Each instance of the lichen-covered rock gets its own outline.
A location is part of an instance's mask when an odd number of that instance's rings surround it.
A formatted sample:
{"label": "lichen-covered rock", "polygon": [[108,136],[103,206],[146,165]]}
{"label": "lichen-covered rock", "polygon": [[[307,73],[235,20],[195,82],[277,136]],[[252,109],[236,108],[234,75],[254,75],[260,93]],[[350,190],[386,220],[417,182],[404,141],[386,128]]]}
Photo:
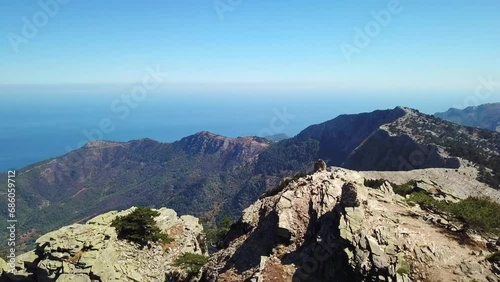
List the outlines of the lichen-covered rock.
{"label": "lichen-covered rock", "polygon": [[203,277],[206,281],[395,281],[401,282],[420,281],[497,281],[498,277],[491,270],[492,265],[486,259],[485,242],[480,238],[470,244],[464,244],[453,238],[451,231],[424,219],[432,215],[416,206],[408,206],[401,196],[394,194],[390,183],[385,183],[382,189],[372,189],[364,186],[364,176],[360,173],[334,167],[331,171],[320,171],[291,183],[276,195],[262,198],[244,211],[241,221],[234,225],[228,236],[227,247],[214,254],[205,267]]}
{"label": "lichen-covered rock", "polygon": [[153,243],[150,248],[142,248],[132,243],[118,239],[115,228],[110,225],[117,216],[124,216],[132,212],[136,208],[132,208],[121,212],[113,211],[98,216],[90,220],[85,224],[74,224],[46,234],[40,237],[36,242],[37,248],[33,251],[17,256],[16,275],[4,275],[8,281],[24,281],[28,279],[35,281],[74,281],[78,282],[95,281],[165,281],[166,276],[174,276],[180,281],[186,281],[190,279],[184,270],[174,265],[175,259],[185,252],[207,255],[202,238],[203,229],[197,218],[190,216],[184,216],[178,217],[174,210],[163,208],[156,210],[161,214],[154,219],[159,228],[175,241],[166,244],[158,243]]}

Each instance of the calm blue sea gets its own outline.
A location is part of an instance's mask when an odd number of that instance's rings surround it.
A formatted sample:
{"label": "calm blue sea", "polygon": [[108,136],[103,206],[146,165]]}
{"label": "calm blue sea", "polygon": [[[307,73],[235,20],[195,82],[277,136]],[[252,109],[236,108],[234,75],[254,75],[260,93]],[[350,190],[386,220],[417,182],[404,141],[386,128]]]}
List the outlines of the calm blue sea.
{"label": "calm blue sea", "polygon": [[122,95],[127,94],[126,89],[113,91],[97,89],[87,92],[72,88],[52,90],[48,88],[37,89],[29,88],[20,89],[0,87],[0,171],[11,169],[18,169],[29,164],[62,155],[83,145],[90,139],[100,139],[118,141],[126,141],[148,137],[160,141],[171,142],[191,134],[205,130],[230,137],[284,133],[293,136],[309,125],[325,121],[344,113],[356,113],[405,105],[417,108],[429,113],[445,110],[467,95],[442,97],[436,94],[431,98],[420,95],[383,95],[379,93],[350,94],[342,93],[253,93],[242,91],[236,93],[182,92],[176,93],[158,91],[149,95],[145,100],[130,104],[121,100]]}

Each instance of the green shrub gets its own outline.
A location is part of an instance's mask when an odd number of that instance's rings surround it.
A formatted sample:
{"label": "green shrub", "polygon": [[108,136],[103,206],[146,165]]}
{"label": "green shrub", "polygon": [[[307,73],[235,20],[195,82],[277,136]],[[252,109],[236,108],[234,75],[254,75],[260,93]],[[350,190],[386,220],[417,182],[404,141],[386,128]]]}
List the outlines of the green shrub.
{"label": "green shrub", "polygon": [[[408,182],[400,185],[390,182],[394,192],[395,193],[402,196],[405,196],[412,193],[414,190],[415,185],[415,181],[412,180]],[[364,186],[377,189],[381,187],[385,182],[389,182],[385,179],[365,179],[364,182]]]}
{"label": "green shrub", "polygon": [[493,263],[500,262],[500,252],[498,251],[496,252],[495,252],[487,256],[486,258],[489,262]]}
{"label": "green shrub", "polygon": [[401,262],[397,270],[397,273],[401,275],[405,275],[403,274],[409,275],[410,273],[410,265],[405,261],[401,261]]}
{"label": "green shrub", "polygon": [[411,193],[408,199],[409,202],[413,202],[417,203],[424,208],[436,208],[442,210],[447,210],[448,203],[446,202],[437,200],[427,193],[428,192],[418,191],[420,192]]}
{"label": "green shrub", "polygon": [[[479,148],[478,144],[470,144],[466,142],[461,142],[460,140],[448,139],[444,142],[440,141],[436,143],[446,147],[446,151],[453,157],[460,157],[473,162],[479,165],[478,181],[482,182],[496,189],[500,189],[500,156],[488,153],[484,150]],[[486,171],[485,168],[491,169],[492,173]]]}
{"label": "green shrub", "polygon": [[215,247],[219,249],[222,248],[223,241],[225,238],[230,229],[231,225],[233,224],[233,220],[229,217],[225,217],[220,223],[217,228],[208,229],[206,233],[206,239],[208,243],[211,247]]}
{"label": "green shrub", "polygon": [[457,203],[453,203],[445,201],[441,201],[437,200],[427,193],[421,191],[410,194],[407,201],[417,203],[424,208],[431,209],[436,209],[440,211],[448,213],[469,226],[469,228],[481,231],[490,232],[496,234],[500,234],[500,217],[498,216],[500,213],[500,204],[497,203],[487,198],[470,197]]}
{"label": "green shrub", "polygon": [[399,185],[392,183],[391,184],[393,188],[394,193],[399,194],[397,195],[405,196],[412,193],[414,191],[415,183],[414,181],[409,181],[409,182]]}
{"label": "green shrub", "polygon": [[180,267],[187,272],[189,277],[192,277],[197,275],[202,267],[207,263],[208,259],[208,258],[202,255],[191,253],[184,253],[176,259],[175,264],[175,265]]}
{"label": "green shrub", "polygon": [[493,233],[500,234],[500,204],[497,203],[485,197],[477,198],[479,197],[470,197],[466,199],[451,205],[449,210],[459,219],[468,224],[475,229]]}
{"label": "green shrub", "polygon": [[156,242],[160,241],[167,244],[173,240],[166,234],[161,232],[154,220],[160,213],[149,208],[139,207],[128,215],[124,216],[119,216],[113,220],[111,226],[116,228],[119,239],[127,240],[138,244],[144,246],[148,244],[148,242]]}

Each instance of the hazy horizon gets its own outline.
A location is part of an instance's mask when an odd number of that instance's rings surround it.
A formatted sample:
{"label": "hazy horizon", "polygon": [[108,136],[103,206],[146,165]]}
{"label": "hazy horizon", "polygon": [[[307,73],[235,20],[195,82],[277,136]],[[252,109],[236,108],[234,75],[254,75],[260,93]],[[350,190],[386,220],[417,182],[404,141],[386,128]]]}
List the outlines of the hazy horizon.
{"label": "hazy horizon", "polygon": [[492,0],[475,2],[390,0],[386,1],[317,1],[313,2],[291,1],[147,1],[90,1],[45,0],[41,1],[7,1],[0,4],[5,13],[0,19],[0,34],[4,34],[4,44],[0,44],[0,85],[55,84],[133,83],[140,81],[148,67],[160,66],[162,70],[169,73],[168,83],[191,85],[218,84],[231,91],[231,84],[266,85],[268,89],[285,90],[306,85],[321,91],[347,89],[381,91],[386,90],[408,91],[413,90],[441,91],[445,90],[466,91],[474,86],[480,76],[498,75],[500,71],[500,51],[496,47],[500,37],[500,19],[497,15],[500,2]]}
{"label": "hazy horizon", "polygon": [[[26,165],[64,154],[81,146],[91,140],[127,141],[148,138],[163,142],[172,142],[200,131],[208,131],[228,137],[249,136],[260,136],[283,133],[291,137],[310,125],[330,120],[341,114],[352,114],[380,109],[389,109],[399,106],[407,106],[429,114],[445,110],[456,105],[466,105],[469,92],[451,99],[449,95],[392,95],[385,93],[333,93],[311,92],[294,95],[273,92],[266,95],[242,95],[196,93],[190,92],[173,94],[156,90],[142,100],[124,102],[123,97],[129,96],[126,86],[123,91],[98,91],[68,94],[64,91],[54,94],[49,90],[33,93],[18,91],[8,99],[3,101],[4,110],[0,114],[0,120],[9,120],[0,126],[0,131],[4,132],[0,138],[0,172],[12,168],[20,168]],[[497,102],[492,95],[488,100],[477,100],[482,103]],[[105,132],[100,130],[104,119],[109,125],[105,124]],[[202,99],[209,94],[209,100]]]}
{"label": "hazy horizon", "polygon": [[[3,107],[0,116],[4,123],[0,127],[0,171],[63,154],[88,139],[82,132],[100,127],[100,122],[113,127],[102,139],[117,141],[151,138],[161,141],[174,141],[193,133],[204,130],[231,137],[273,132],[293,136],[309,125],[326,121],[341,115],[405,106],[429,113],[499,101],[500,76],[500,32],[499,1],[489,0],[477,2],[388,0],[384,1],[205,1],[88,1],[43,0],[39,1],[3,1],[0,6],[5,13],[0,18],[0,32],[5,38],[0,46],[0,103]],[[283,127],[266,130],[284,108],[296,117]]]}

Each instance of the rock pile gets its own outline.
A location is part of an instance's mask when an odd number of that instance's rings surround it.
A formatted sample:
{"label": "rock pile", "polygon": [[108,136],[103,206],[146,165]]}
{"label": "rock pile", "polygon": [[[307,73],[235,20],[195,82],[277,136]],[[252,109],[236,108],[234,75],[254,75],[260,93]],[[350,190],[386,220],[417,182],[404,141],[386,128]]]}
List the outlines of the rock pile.
{"label": "rock pile", "polygon": [[125,216],[136,208],[132,208],[121,212],[112,211],[89,220],[86,224],[74,224],[44,235],[36,241],[37,246],[35,250],[18,256],[15,274],[7,273],[4,265],[3,281],[55,281],[60,282],[71,281],[166,281],[168,277],[174,281],[187,281],[188,278],[184,270],[174,265],[175,258],[184,253],[192,253],[207,255],[204,245],[202,235],[203,229],[197,218],[190,216],[184,216],[178,217],[174,210],[163,208],[157,210],[160,214],[155,220],[159,228],[170,236],[174,241],[167,244],[154,244],[149,248],[141,248],[135,244],[117,239],[115,228],[110,226],[112,221],[118,216]]}

